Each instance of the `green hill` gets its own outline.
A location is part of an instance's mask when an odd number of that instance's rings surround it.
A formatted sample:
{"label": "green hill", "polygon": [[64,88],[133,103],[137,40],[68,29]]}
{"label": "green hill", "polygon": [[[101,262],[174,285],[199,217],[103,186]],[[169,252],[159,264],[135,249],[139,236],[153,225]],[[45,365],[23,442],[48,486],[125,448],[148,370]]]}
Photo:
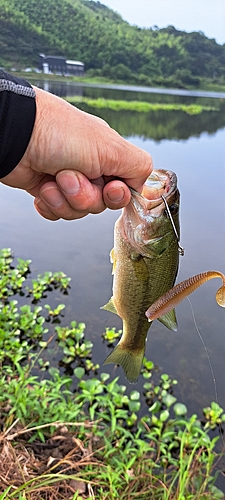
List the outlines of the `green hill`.
{"label": "green hill", "polygon": [[173,26],[163,29],[143,29],[130,25],[122,19],[120,15],[98,2],[87,0],[0,0],[0,65],[9,69],[13,66],[18,69],[28,66],[36,67],[38,63],[38,54],[42,52],[49,55],[60,55],[72,59],[78,59],[85,63],[86,70],[91,76],[98,75],[113,79],[142,84],[171,84],[181,86],[191,85],[198,86],[201,77],[224,83],[225,76],[225,45],[221,46],[213,39],[209,39],[201,32],[188,33],[176,30]]}

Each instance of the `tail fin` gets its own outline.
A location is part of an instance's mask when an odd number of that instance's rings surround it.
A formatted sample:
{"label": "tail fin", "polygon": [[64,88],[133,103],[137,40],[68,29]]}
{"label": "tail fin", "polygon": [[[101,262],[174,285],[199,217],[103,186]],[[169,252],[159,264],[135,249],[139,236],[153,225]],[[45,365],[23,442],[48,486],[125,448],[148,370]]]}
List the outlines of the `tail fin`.
{"label": "tail fin", "polygon": [[104,362],[104,364],[116,364],[120,365],[123,369],[126,377],[129,382],[132,383],[136,383],[140,374],[142,363],[145,351],[145,344],[142,349],[134,351],[127,350],[118,343],[114,350],[111,352]]}

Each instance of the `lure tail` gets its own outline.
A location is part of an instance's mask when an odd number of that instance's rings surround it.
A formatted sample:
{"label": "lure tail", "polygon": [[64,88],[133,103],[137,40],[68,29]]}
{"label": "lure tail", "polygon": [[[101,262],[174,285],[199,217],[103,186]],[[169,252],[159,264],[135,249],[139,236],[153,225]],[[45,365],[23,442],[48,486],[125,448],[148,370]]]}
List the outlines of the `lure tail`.
{"label": "lure tail", "polygon": [[159,316],[165,316],[185,298],[206,282],[214,278],[222,278],[222,286],[218,290],[216,294],[216,300],[219,306],[225,307],[225,275],[218,271],[207,271],[202,273],[195,275],[188,279],[178,284],[168,291],[153,303],[145,313],[149,321],[152,321],[161,317]]}
{"label": "lure tail", "polygon": [[115,364],[120,365],[123,369],[126,377],[129,382],[133,383],[137,382],[141,370],[143,358],[145,353],[145,344],[142,349],[136,350],[131,351],[126,349],[119,343],[118,343],[114,350],[111,352],[104,362],[104,364]]}

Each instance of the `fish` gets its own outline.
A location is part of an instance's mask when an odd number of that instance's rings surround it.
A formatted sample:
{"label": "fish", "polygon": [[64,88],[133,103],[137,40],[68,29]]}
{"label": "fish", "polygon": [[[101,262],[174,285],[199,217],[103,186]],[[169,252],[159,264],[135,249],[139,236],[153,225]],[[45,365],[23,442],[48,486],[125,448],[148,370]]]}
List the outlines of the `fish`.
{"label": "fish", "polygon": [[[146,310],[161,296],[174,285],[178,270],[179,262],[179,204],[180,196],[177,184],[177,178],[175,172],[160,169],[152,171],[144,186],[141,194],[131,189],[131,200],[115,223],[114,232],[114,247],[109,255],[112,263],[113,285],[113,294],[109,302],[100,308],[116,314],[122,319],[123,327],[121,338],[115,348],[105,360],[103,364],[116,364],[122,367],[126,377],[130,383],[135,383],[138,379],[141,370],[145,349],[148,331],[151,325],[146,316]],[[168,313],[162,315],[157,319],[171,330],[177,330],[177,323],[174,308]]]}
{"label": "fish", "polygon": [[178,304],[206,282],[212,279],[217,278],[222,278],[222,285],[217,291],[216,296],[216,300],[217,304],[221,307],[225,307],[225,276],[222,272],[218,271],[205,271],[189,278],[179,283],[155,301],[148,309],[145,314],[149,321],[151,322],[159,317],[163,314],[167,314],[177,306]]}

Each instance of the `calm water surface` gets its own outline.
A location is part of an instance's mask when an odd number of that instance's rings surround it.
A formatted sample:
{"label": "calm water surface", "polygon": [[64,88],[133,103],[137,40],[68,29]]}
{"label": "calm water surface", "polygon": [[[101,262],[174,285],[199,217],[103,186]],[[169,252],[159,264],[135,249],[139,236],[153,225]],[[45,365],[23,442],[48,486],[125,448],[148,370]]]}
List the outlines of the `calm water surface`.
{"label": "calm water surface", "polygon": [[127,94],[131,93],[135,95],[136,93],[142,94],[142,100],[146,98],[143,94],[157,94],[157,102],[161,95],[168,96],[181,96],[181,98],[188,97],[195,97],[214,98],[216,99],[221,98],[225,98],[225,92],[218,92],[198,90],[176,89],[167,89],[161,88],[145,87],[130,85],[106,84],[96,84],[68,82],[60,82],[45,80],[46,81],[40,80],[35,80],[35,84],[47,91],[59,94],[64,97],[67,95],[81,95],[85,89],[86,90],[90,87],[92,94],[94,89],[101,92],[101,96],[105,91],[111,94],[114,89],[117,93],[120,91]]}
{"label": "calm water surface", "polygon": [[[218,112],[207,113],[192,117],[182,113],[161,112],[152,114],[118,113],[101,110],[101,116],[130,141],[152,154],[155,168],[164,168],[176,171],[181,197],[180,219],[181,223],[181,245],[185,247],[185,256],[180,259],[179,281],[202,271],[214,269],[225,272],[225,235],[224,226],[225,204],[225,118],[222,109]],[[108,211],[100,215],[91,215],[82,220],[49,222],[41,218],[32,207],[32,198],[24,193],[0,185],[1,235],[1,247],[11,247],[16,257],[32,258],[32,273],[62,270],[72,278],[71,289],[68,297],[55,296],[55,303],[66,302],[66,316],[61,323],[67,325],[72,320],[83,321],[87,324],[86,335],[94,342],[93,361],[101,365],[108,354],[108,348],[101,340],[101,335],[106,326],[121,328],[121,320],[113,314],[99,309],[110,298],[112,282],[109,253],[113,245],[113,226],[120,213]],[[177,309],[179,327],[177,332],[171,332],[158,322],[154,323],[149,332],[146,354],[161,370],[178,379],[179,383],[176,393],[179,399],[188,405],[190,412],[198,412],[215,398],[215,391],[205,351],[196,331],[189,302],[185,300]],[[225,310],[216,305],[215,294],[220,284],[219,280],[212,280],[194,293],[191,298],[197,324],[207,346],[216,380],[220,405],[225,408]],[[102,95],[104,89],[93,89],[76,86],[76,92],[87,95]],[[196,102],[199,96],[164,96],[165,102],[171,99]],[[126,383],[121,369],[109,365],[103,368],[114,375],[120,375],[120,383]],[[125,98],[121,91],[113,90],[113,97]],[[154,100],[162,101],[162,95],[153,94]],[[146,93],[143,100],[152,99],[152,95]],[[60,88],[59,94],[63,95],[64,84]],[[223,106],[223,100],[216,103]]]}

